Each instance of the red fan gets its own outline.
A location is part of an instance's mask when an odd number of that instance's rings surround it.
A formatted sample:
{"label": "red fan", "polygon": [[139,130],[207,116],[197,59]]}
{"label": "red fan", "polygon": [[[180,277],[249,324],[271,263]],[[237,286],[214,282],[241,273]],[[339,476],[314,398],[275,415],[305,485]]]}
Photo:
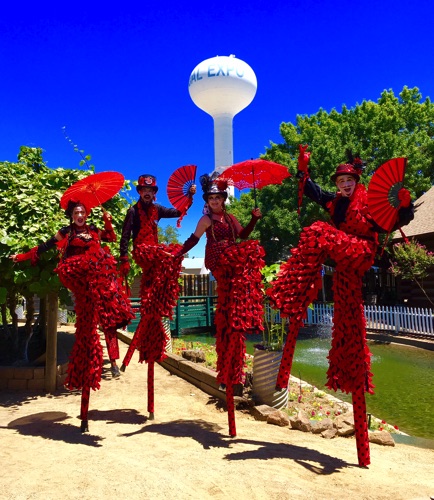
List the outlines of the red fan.
{"label": "red fan", "polygon": [[401,203],[399,192],[403,187],[404,176],[407,163],[407,158],[394,158],[381,165],[374,173],[368,187],[368,205],[370,213],[377,224],[386,231],[390,233],[398,218],[398,213]]}
{"label": "red fan", "polygon": [[60,201],[61,208],[66,209],[70,200],[82,202],[88,211],[95,207],[98,206],[112,198],[122,187],[124,183],[124,176],[118,172],[110,171],[90,175],[76,182],[65,191]]}
{"label": "red fan", "polygon": [[189,192],[190,188],[195,182],[197,167],[196,165],[187,165],[179,168],[172,173],[168,181],[167,188],[167,195],[172,205],[182,213],[177,222],[177,227],[180,227],[180,222],[187,212],[192,203],[192,196]]}

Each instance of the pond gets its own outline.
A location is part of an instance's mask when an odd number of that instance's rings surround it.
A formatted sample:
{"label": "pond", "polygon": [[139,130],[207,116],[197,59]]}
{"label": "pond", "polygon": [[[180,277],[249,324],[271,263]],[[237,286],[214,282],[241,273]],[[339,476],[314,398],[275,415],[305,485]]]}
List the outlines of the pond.
{"label": "pond", "polygon": [[[372,368],[375,395],[366,394],[367,410],[368,412],[392,425],[397,425],[402,432],[416,437],[434,440],[434,352],[422,349],[394,344],[382,344],[369,342],[369,347],[372,353]],[[328,366],[327,355],[331,345],[330,330],[326,329],[323,334],[315,337],[299,337],[295,352],[292,370],[293,375],[345,401],[351,402],[351,394],[330,391],[324,388]],[[197,341],[214,344],[215,338],[208,334],[185,334],[181,337],[187,341]],[[253,354],[255,344],[261,341],[262,337],[250,335],[246,345],[247,352]]]}

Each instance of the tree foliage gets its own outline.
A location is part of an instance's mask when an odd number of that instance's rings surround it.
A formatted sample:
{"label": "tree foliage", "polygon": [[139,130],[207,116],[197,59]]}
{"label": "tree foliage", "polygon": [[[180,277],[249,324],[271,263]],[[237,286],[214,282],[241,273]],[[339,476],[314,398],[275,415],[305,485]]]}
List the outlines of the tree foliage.
{"label": "tree foliage", "polygon": [[[300,144],[308,144],[311,152],[310,169],[312,178],[326,190],[335,191],[335,187],[330,177],[338,165],[347,161],[344,151],[348,148],[368,162],[361,180],[366,186],[375,169],[391,158],[408,157],[405,185],[411,192],[413,199],[420,197],[434,182],[434,106],[428,98],[423,100],[418,88],[404,88],[397,98],[391,90],[383,92],[377,102],[364,101],[350,109],[343,105],[341,113],[334,109],[329,113],[322,109],[312,116],[298,115],[295,123],[282,123],[279,129],[284,141],[279,144],[272,143],[263,157],[287,166],[294,177],[283,180],[282,185],[266,187],[257,193],[259,205],[264,215],[252,236],[259,238],[267,253],[266,259],[267,265],[286,257],[290,248],[297,244],[301,228],[317,220],[326,220],[327,216],[318,205],[304,197],[300,218],[297,214],[297,181],[295,177]],[[244,223],[248,221],[253,202],[251,193],[246,193],[231,205],[231,210]]]}
{"label": "tree foliage", "polygon": [[426,292],[423,286],[423,279],[429,275],[429,269],[434,266],[434,253],[427,251],[425,246],[413,239],[402,243],[393,244],[391,252],[392,257],[390,270],[393,275],[403,279],[410,280],[416,283],[430,303],[434,306],[433,302]]}

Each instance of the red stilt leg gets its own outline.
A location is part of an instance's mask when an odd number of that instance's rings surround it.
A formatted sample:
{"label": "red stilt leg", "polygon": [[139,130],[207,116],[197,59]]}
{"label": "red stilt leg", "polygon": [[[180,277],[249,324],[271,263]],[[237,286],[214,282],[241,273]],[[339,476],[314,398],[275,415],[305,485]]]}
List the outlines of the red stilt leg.
{"label": "red stilt leg", "polygon": [[366,412],[366,407],[365,394],[363,388],[361,388],[352,393],[353,410],[354,414],[355,427],[356,441],[359,465],[362,467],[367,467],[370,463],[370,453],[367,421]]}
{"label": "red stilt leg", "polygon": [[133,337],[130,344],[121,366],[121,372],[125,372],[126,367],[128,366],[135,351],[137,346],[138,340],[137,329],[136,332]]}
{"label": "red stilt leg", "polygon": [[80,417],[82,422],[81,423],[81,432],[87,432],[88,430],[88,411],[90,395],[90,387],[87,385],[82,388],[81,406]]}
{"label": "red stilt leg", "polygon": [[228,415],[229,433],[230,437],[235,437],[236,435],[235,409],[234,402],[233,388],[233,384],[229,383],[226,388],[226,399]]}
{"label": "red stilt leg", "polygon": [[154,362],[149,362],[148,365],[148,405],[149,419],[152,420],[154,419]]}
{"label": "red stilt leg", "polygon": [[288,386],[296,344],[297,338],[302,321],[291,320],[290,327],[285,344],[279,371],[276,382],[276,389],[286,389]]}

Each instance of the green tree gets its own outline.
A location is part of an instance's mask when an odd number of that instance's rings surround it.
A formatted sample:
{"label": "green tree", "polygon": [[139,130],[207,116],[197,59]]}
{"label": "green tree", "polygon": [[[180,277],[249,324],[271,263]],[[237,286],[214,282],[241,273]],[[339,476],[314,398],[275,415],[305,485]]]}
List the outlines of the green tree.
{"label": "green tree", "polygon": [[[277,186],[269,186],[257,192],[258,202],[264,215],[252,236],[259,238],[267,252],[266,263],[270,264],[286,257],[290,248],[297,244],[301,228],[317,220],[327,220],[327,216],[321,207],[304,197],[300,218],[297,214],[297,191],[298,183],[295,177],[300,144],[309,144],[311,177],[326,190],[335,191],[335,187],[330,178],[337,165],[346,161],[345,151],[348,147],[368,162],[361,180],[366,186],[376,168],[393,157],[408,157],[408,162],[405,183],[415,200],[434,184],[434,106],[428,98],[423,100],[418,88],[404,88],[397,98],[391,90],[383,92],[377,102],[364,101],[350,109],[343,105],[341,113],[334,109],[329,113],[322,109],[312,116],[298,115],[295,123],[281,123],[280,132],[284,141],[280,144],[271,143],[263,157],[287,166],[293,176]],[[253,203],[251,193],[246,193],[229,207],[243,222],[247,222]]]}
{"label": "green tree", "polygon": [[179,243],[179,232],[177,228],[172,226],[166,226],[164,229],[159,226],[158,227],[158,239],[159,243],[167,244],[178,243]]}
{"label": "green tree", "polygon": [[434,306],[434,303],[426,292],[423,286],[423,279],[429,275],[429,268],[434,267],[434,253],[427,251],[425,246],[412,239],[403,243],[393,244],[391,254],[392,258],[390,270],[394,276],[413,281],[417,284],[429,302]]}

